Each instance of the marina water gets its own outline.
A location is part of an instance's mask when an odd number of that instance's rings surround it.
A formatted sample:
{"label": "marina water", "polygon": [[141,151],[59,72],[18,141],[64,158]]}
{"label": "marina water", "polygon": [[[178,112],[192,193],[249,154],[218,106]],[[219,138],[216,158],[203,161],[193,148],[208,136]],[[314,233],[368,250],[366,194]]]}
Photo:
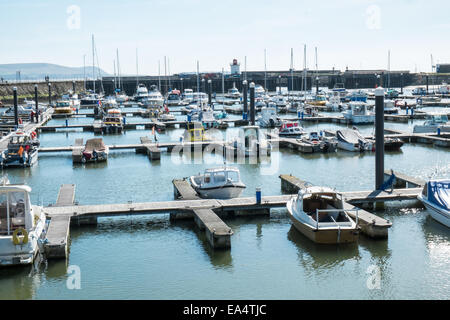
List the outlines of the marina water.
{"label": "marina water", "polygon": [[[388,239],[374,240],[361,235],[358,244],[325,246],[313,243],[293,228],[284,209],[272,210],[270,217],[243,217],[224,220],[235,231],[231,239],[231,250],[211,250],[203,233],[198,231],[193,221],[169,222],[169,215],[160,215],[98,218],[98,226],[71,227],[70,255],[67,260],[45,262],[33,267],[0,269],[0,299],[286,299],[450,299],[450,237],[448,229],[427,216],[426,210],[407,208],[407,203],[392,203],[377,214],[393,222]],[[70,153],[40,154],[38,165],[28,169],[9,169],[4,171],[12,183],[25,183],[32,187],[32,204],[47,205],[55,202],[61,184],[76,183],[76,201],[83,204],[117,203],[173,200],[172,179],[186,177],[221,164],[223,158],[213,155],[205,156],[201,164],[186,160],[184,155],[174,157],[164,152],[159,162],[150,162],[146,156],[127,151],[111,151],[108,162],[83,165],[73,165]],[[292,174],[313,184],[334,187],[340,191],[373,190],[375,182],[375,153],[359,154],[339,151],[335,154],[303,154],[284,149],[272,153],[272,161],[279,161],[273,174],[263,174],[267,164],[233,164],[240,169],[242,180],[247,186],[242,196],[254,196],[256,187],[261,187],[263,196],[281,194],[279,174]],[[450,178],[450,154],[447,150],[421,144],[406,143],[399,152],[385,152],[385,167],[419,178]],[[41,146],[47,147],[72,145],[76,138],[90,139],[95,134],[76,130],[62,130],[55,133],[41,133]],[[139,143],[139,136],[151,135],[151,131],[142,129],[103,137],[106,144]],[[72,265],[79,267],[81,289],[69,289],[67,285]],[[184,129],[168,129],[166,133],[157,133],[159,141],[178,141]],[[304,123],[305,129],[314,130],[342,128],[346,125]],[[398,124],[386,122],[385,127],[411,132],[413,123]],[[92,118],[69,119],[69,123],[92,123]],[[373,134],[373,126],[359,126],[362,134]],[[239,127],[226,130],[229,136],[237,135]],[[49,124],[65,124],[64,120],[52,120]],[[142,121],[139,117],[128,121]]]}

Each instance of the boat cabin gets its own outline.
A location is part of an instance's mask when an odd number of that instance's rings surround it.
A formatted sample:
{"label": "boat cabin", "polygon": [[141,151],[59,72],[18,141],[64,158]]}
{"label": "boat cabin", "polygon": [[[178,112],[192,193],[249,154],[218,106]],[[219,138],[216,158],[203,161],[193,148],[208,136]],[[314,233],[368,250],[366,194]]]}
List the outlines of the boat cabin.
{"label": "boat cabin", "polygon": [[0,236],[11,236],[16,229],[23,228],[29,232],[34,226],[34,220],[32,216],[31,205],[29,194],[31,190],[30,186],[20,185],[0,185]]}
{"label": "boat cabin", "polygon": [[231,182],[240,183],[240,174],[238,168],[228,167],[223,168],[219,168],[209,169],[205,170],[201,184],[202,187],[209,187],[221,185],[225,184],[227,182]]}
{"label": "boat cabin", "polygon": [[205,136],[205,131],[203,126],[202,123],[198,122],[190,122],[188,123],[187,124],[187,130],[186,130],[184,135],[185,141],[192,142],[196,142],[203,141],[207,140]]}

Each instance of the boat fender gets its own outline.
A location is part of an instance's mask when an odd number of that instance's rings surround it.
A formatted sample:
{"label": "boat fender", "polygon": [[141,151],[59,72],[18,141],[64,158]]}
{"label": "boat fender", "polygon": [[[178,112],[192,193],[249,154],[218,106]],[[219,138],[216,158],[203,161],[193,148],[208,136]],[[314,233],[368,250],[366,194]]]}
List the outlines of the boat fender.
{"label": "boat fender", "polygon": [[[16,229],[13,234],[13,241],[14,245],[20,245],[27,244],[28,242],[28,233],[23,227]],[[19,232],[22,235],[20,236],[19,237]]]}

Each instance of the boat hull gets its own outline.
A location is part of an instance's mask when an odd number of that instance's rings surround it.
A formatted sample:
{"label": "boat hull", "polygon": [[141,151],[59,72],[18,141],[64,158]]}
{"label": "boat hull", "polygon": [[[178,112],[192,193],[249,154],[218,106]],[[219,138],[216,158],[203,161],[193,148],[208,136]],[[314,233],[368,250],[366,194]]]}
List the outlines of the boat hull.
{"label": "boat hull", "polygon": [[297,230],[308,238],[312,241],[319,244],[330,244],[349,243],[353,243],[357,241],[359,237],[359,232],[355,229],[336,229],[338,228],[320,229],[318,230],[299,220],[293,215],[292,209],[292,205],[293,201],[291,200],[288,204],[288,214],[291,221],[294,226]]}
{"label": "boat hull", "polygon": [[437,207],[433,205],[422,197],[423,196],[419,195],[419,200],[423,203],[427,210],[429,214],[433,219],[446,226],[450,228],[450,213],[448,210],[446,211]]}

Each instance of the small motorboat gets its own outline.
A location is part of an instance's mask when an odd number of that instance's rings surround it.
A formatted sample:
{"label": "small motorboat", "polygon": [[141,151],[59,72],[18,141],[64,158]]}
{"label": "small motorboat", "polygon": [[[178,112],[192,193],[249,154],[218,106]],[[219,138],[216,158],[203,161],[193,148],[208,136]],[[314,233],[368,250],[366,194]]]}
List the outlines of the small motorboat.
{"label": "small motorboat", "polygon": [[348,151],[357,152],[370,151],[373,149],[373,145],[370,141],[366,139],[360,134],[358,130],[352,129],[343,129],[341,130],[337,130],[336,135],[338,142],[338,148]]}
{"label": "small motorboat", "polygon": [[298,122],[283,122],[278,134],[280,136],[278,137],[292,138],[296,139],[300,138],[307,133],[306,132],[301,126],[300,126]]}
{"label": "small motorboat", "polygon": [[400,110],[400,108],[396,106],[395,101],[391,100],[384,100],[384,113],[387,114],[398,114]]}
{"label": "small motorboat", "polygon": [[174,89],[168,93],[166,101],[168,107],[169,106],[178,106],[180,105],[182,101],[181,96],[181,92],[178,90]]}
{"label": "small motorboat", "polygon": [[57,101],[54,107],[53,115],[56,116],[61,116],[66,117],[64,116],[69,116],[73,115],[74,111],[74,109],[73,102],[70,100],[61,100]]}
{"label": "small motorboat", "polygon": [[120,110],[118,109],[109,109],[106,114],[102,120],[102,131],[105,133],[122,133],[124,124],[123,121],[123,117]]}
{"label": "small motorboat", "polygon": [[228,115],[227,115],[226,111],[222,110],[224,111],[221,111],[214,113],[214,117],[219,120],[227,118]]}
{"label": "small motorboat", "polygon": [[[309,187],[300,190],[297,196],[288,201],[287,205],[288,215],[296,229],[314,242],[324,244],[330,244],[349,243],[357,241],[359,233],[357,209],[351,210],[344,210],[342,195],[331,189],[326,187]],[[356,222],[351,218],[347,212],[356,211]]]}
{"label": "small motorboat", "polygon": [[86,141],[85,147],[83,151],[82,152],[81,162],[84,163],[89,162],[93,162],[106,161],[108,157],[109,150],[108,146],[105,145],[102,138],[94,138]]}
{"label": "small motorboat", "polygon": [[3,167],[13,166],[26,167],[31,167],[37,162],[38,158],[38,150],[40,143],[37,137],[36,132],[25,132],[21,130],[18,130],[11,135],[6,149],[0,154],[0,166]]}
{"label": "small motorboat", "polygon": [[363,102],[350,102],[348,105],[348,110],[342,113],[345,119],[347,119],[350,123],[357,124],[365,124],[374,123],[375,121],[375,115],[374,113],[369,111],[368,108],[368,104]]}
{"label": "small motorboat", "polygon": [[260,116],[256,119],[260,127],[265,128],[272,128],[281,126],[282,123],[280,119],[277,114],[276,107],[272,106],[262,107]]}
{"label": "small motorboat", "polygon": [[450,132],[450,124],[446,124],[448,123],[448,116],[445,114],[435,114],[431,115],[427,115],[426,120],[422,125],[415,125],[413,129],[413,133],[436,133],[439,128],[441,132]]}
{"label": "small motorboat", "polygon": [[5,180],[0,186],[0,267],[4,266],[25,265],[32,264],[39,251],[38,240],[44,240],[46,232],[46,217],[43,211],[38,207],[32,206],[30,199],[31,188],[27,185],[15,184],[10,184]]}
{"label": "small motorboat", "polygon": [[187,128],[182,137],[184,141],[189,142],[194,142],[207,141],[211,140],[206,136],[205,130],[201,122],[188,122],[187,124]]}
{"label": "small motorboat", "polygon": [[418,195],[418,199],[423,203],[431,217],[437,221],[450,228],[450,180],[446,180],[432,180],[427,182],[424,187],[422,193]]}
{"label": "small motorboat", "polygon": [[190,182],[195,191],[199,194],[201,198],[212,199],[229,199],[239,197],[246,187],[240,178],[240,174],[237,168],[224,166],[223,168],[208,169],[202,174],[190,177]]}
{"label": "small motorboat", "polygon": [[233,84],[233,88],[227,90],[229,91],[225,94],[225,98],[236,99],[240,98],[240,93],[238,89],[234,86],[234,82]]}

